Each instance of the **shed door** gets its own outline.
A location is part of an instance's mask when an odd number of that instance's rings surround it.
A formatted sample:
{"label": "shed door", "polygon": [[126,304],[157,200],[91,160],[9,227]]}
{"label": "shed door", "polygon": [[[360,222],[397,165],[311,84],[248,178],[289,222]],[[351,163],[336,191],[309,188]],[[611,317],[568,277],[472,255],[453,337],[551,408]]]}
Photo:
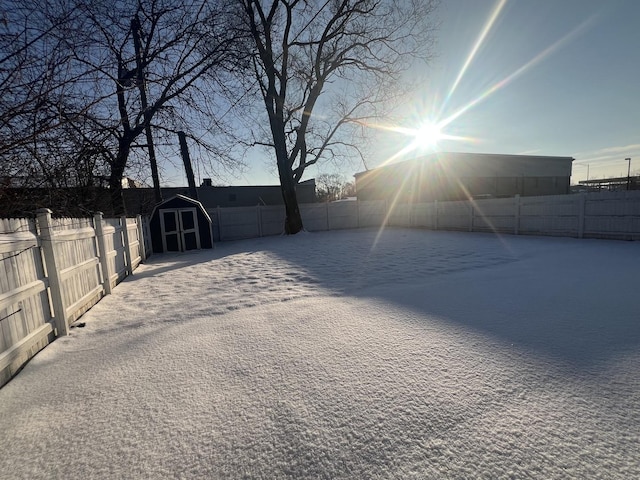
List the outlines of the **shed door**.
{"label": "shed door", "polygon": [[183,251],[187,250],[200,249],[200,239],[198,229],[198,225],[196,208],[185,208],[181,209],[160,209],[160,219],[163,247],[164,252],[175,251]]}

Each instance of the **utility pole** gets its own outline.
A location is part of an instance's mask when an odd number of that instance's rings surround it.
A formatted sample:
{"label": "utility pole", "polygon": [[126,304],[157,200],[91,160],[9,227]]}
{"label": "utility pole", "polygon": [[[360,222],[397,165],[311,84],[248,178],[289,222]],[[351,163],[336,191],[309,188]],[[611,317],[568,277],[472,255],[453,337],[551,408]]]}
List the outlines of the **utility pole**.
{"label": "utility pole", "polygon": [[630,172],[631,158],[625,158],[625,159],[628,163],[628,169],[627,182],[627,186],[626,190],[630,190]]}
{"label": "utility pole", "polygon": [[162,201],[157,163],[151,128],[151,123],[152,115],[148,108],[146,92],[146,87],[144,79],[144,66],[142,56],[142,48],[140,40],[140,22],[137,12],[131,22],[131,29],[133,38],[136,57],[136,81],[140,94],[140,99],[144,117],[146,140],[149,153],[149,157],[156,204]]}
{"label": "utility pole", "polygon": [[198,200],[198,195],[196,187],[194,175],[191,161],[188,148],[186,141],[186,136],[184,131],[178,131],[179,142],[180,144],[181,154],[185,168],[185,172],[187,177],[188,184],[191,198]]}

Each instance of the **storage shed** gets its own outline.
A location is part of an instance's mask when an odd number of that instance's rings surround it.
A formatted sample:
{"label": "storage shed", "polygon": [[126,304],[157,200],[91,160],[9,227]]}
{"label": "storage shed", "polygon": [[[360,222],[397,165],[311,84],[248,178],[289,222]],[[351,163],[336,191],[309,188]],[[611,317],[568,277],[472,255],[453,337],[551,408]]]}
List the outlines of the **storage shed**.
{"label": "storage shed", "polygon": [[198,201],[179,194],[156,205],[151,216],[150,226],[153,251],[157,253],[176,251],[182,251],[207,248],[213,248],[212,221],[202,204]]}

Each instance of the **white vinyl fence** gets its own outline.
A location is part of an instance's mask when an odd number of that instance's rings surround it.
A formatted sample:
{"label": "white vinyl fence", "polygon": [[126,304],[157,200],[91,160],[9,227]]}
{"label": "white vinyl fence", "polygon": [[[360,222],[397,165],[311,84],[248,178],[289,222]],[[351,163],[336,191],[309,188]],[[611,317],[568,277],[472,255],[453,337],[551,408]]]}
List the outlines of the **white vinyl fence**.
{"label": "white vinyl fence", "polygon": [[144,239],[142,217],[103,219],[101,213],[92,218],[70,218],[52,219],[50,210],[40,210],[35,221],[28,219],[0,219],[0,386],[7,382],[27,361],[57,336],[67,335],[71,324],[105,295],[111,293],[111,289],[138,266],[147,257]]}
{"label": "white vinyl fence", "polygon": [[[319,204],[301,204],[300,208],[305,229],[311,231],[387,226],[400,226],[414,228],[535,235],[567,236],[581,238],[600,238],[634,240],[640,239],[640,191],[622,191],[567,195],[489,199],[465,201],[393,205],[384,201],[348,201]],[[282,234],[285,215],[284,206],[257,206],[247,207],[210,209],[208,212],[213,221],[214,240],[219,241],[235,240]]]}
{"label": "white vinyl fence", "polygon": [[[56,336],[67,334],[71,323],[112,290],[114,286],[137,267],[151,253],[149,226],[141,217],[105,219],[99,214],[91,219],[52,219],[49,210],[39,211],[37,220],[19,219],[0,220],[0,386],[7,382],[18,369]],[[309,231],[389,226],[481,232],[640,240],[640,190],[555,196],[531,197],[395,205],[382,201],[365,202],[349,201],[320,204],[304,204],[300,206],[305,228]],[[283,206],[258,206],[252,207],[210,209],[215,241],[224,241],[282,234],[285,214]]]}

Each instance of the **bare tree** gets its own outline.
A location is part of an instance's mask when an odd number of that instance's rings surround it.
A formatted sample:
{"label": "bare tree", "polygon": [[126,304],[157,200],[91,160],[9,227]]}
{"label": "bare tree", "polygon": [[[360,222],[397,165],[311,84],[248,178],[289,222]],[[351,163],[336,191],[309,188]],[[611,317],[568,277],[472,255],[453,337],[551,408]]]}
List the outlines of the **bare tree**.
{"label": "bare tree", "polygon": [[241,0],[245,24],[253,41],[254,55],[253,60],[254,72],[268,118],[268,141],[261,142],[274,150],[286,209],[286,232],[294,234],[303,228],[295,191],[295,187],[307,168],[323,158],[358,155],[358,146],[354,139],[359,127],[366,120],[381,116],[384,104],[401,91],[402,75],[415,61],[427,61],[430,55],[433,29],[431,15],[435,7],[435,0],[329,0],[322,2],[307,0]]}
{"label": "bare tree", "polygon": [[324,173],[316,176],[316,195],[319,201],[329,202],[339,200],[345,197],[348,191],[350,184],[345,180],[344,176],[338,173]]}
{"label": "bare tree", "polygon": [[114,210],[118,213],[124,211],[121,192],[123,175],[133,162],[150,163],[154,182],[159,188],[158,170],[153,145],[177,145],[176,131],[186,131],[198,145],[227,165],[233,161],[213,138],[222,129],[214,114],[229,103],[224,98],[230,84],[225,77],[246,64],[246,48],[240,49],[243,32],[234,23],[238,18],[224,0],[163,0],[117,1],[16,0],[15,7],[0,20],[0,107],[0,154],[3,158],[1,175],[28,176],[37,170],[52,183],[60,184],[61,172],[91,184],[93,174],[104,171],[108,174]]}
{"label": "bare tree", "polygon": [[[171,133],[171,141],[175,143],[177,130],[194,132],[191,118],[211,113],[215,106],[216,87],[224,79],[224,74],[239,67],[242,57],[236,47],[239,43],[239,30],[232,24],[233,18],[224,1],[190,0],[141,0],[134,6],[129,1],[79,3],[77,7],[83,15],[80,23],[72,28],[77,34],[73,50],[75,64],[89,72],[95,72],[89,84],[102,98],[91,111],[82,114],[93,123],[96,130],[109,133],[112,144],[107,161],[110,168],[109,185],[115,210],[122,210],[121,182],[133,151],[142,146],[148,151],[154,185],[159,191],[159,180],[155,157],[153,127],[158,136]],[[209,128],[214,129],[217,125],[210,119]],[[138,143],[144,132],[143,144]]]}
{"label": "bare tree", "polygon": [[41,139],[52,138],[63,122],[55,106],[64,94],[64,85],[73,80],[73,74],[66,69],[69,57],[64,45],[52,34],[69,20],[71,15],[67,13],[52,15],[38,2],[26,1],[7,4],[0,19],[0,160],[0,176],[12,179],[14,184],[41,182],[49,185],[59,178],[51,170],[63,170],[65,166],[60,165],[48,146],[46,156],[41,148],[37,148]]}

